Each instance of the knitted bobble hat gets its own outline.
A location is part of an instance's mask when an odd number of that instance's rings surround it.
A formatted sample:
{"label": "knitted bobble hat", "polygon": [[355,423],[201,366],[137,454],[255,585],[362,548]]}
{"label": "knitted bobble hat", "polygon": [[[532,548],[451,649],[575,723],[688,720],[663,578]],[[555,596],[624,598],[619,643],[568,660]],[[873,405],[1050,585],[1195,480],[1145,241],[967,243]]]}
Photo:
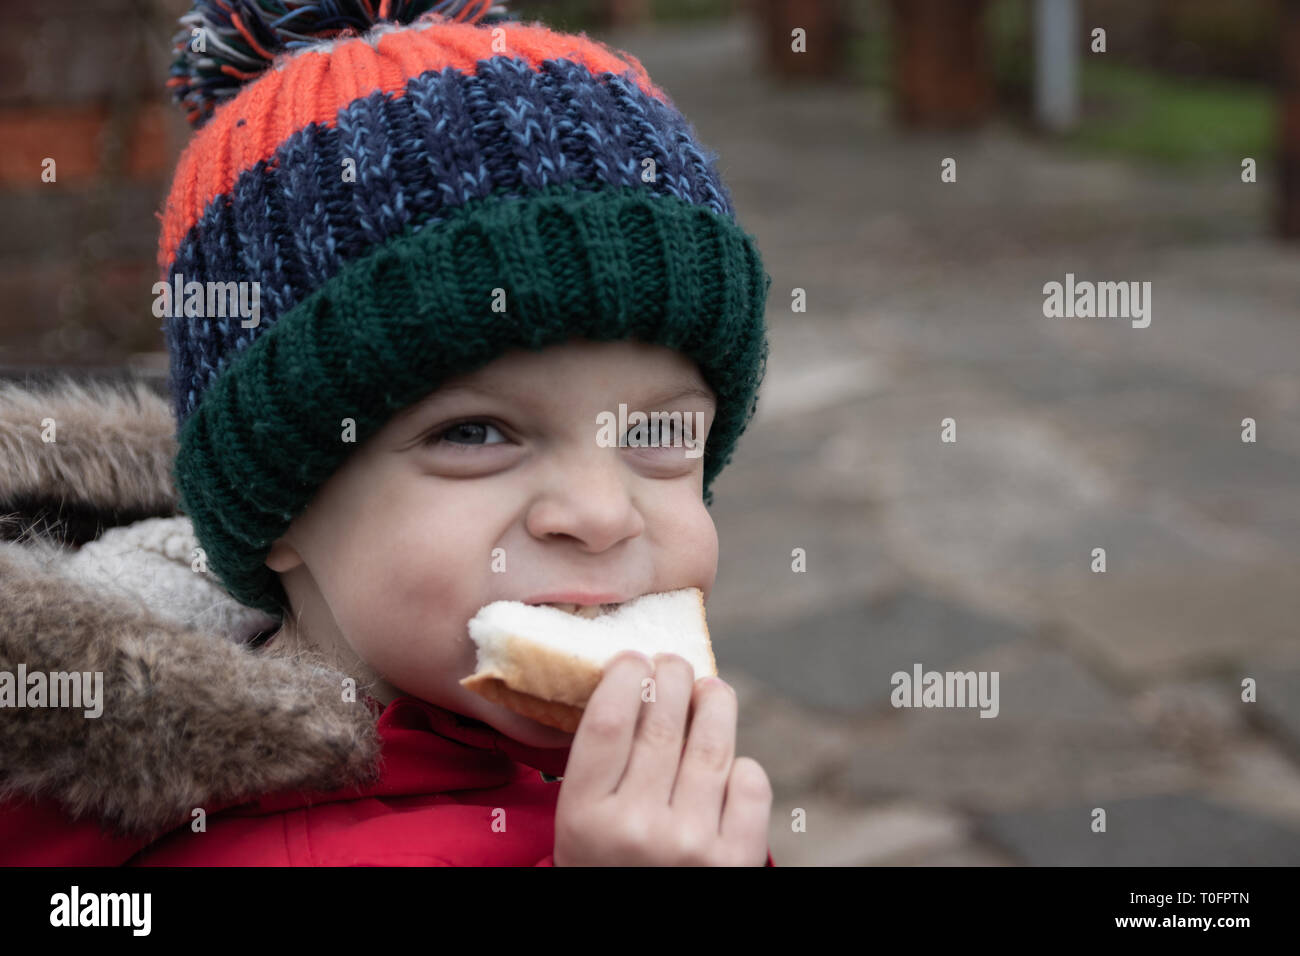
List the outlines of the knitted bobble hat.
{"label": "knitted bobble hat", "polygon": [[763,311],[770,282],[753,239],[739,227],[712,153],[635,58],[589,38],[520,22],[498,4],[420,0],[198,0],[181,21],[169,86],[197,130],[181,156],[163,213],[158,260],[178,439],[174,479],[209,566],[238,601],[279,616],[289,604],[276,574],[263,564],[271,546],[354,448],[448,377],[474,370],[511,348],[536,350],[577,337],[598,341],[633,339],[678,349],[694,359],[718,398],[718,410],[704,453],[704,498],[754,413],[768,353]]}

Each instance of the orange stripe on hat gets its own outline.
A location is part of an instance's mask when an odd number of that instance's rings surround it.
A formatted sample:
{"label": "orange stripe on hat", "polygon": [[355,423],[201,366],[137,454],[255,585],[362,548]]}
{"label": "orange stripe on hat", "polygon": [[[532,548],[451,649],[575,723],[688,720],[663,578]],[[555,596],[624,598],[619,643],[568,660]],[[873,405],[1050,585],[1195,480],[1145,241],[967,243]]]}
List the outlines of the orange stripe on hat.
{"label": "orange stripe on hat", "polygon": [[[540,24],[507,23],[480,25],[444,21],[425,29],[410,27],[379,35],[376,40],[357,37],[335,42],[333,49],[310,49],[284,58],[215,110],[209,122],[193,136],[181,155],[163,213],[157,263],[164,278],[182,240],[215,198],[231,191],[238,176],[267,158],[294,133],[312,123],[333,127],[340,111],[353,101],[379,91],[401,97],[409,80],[423,72],[451,67],[471,75],[480,61],[500,55],[523,59],[536,70],[545,60],[564,59],[580,64],[594,74],[631,72],[633,81],[647,94],[671,105],[669,97],[653,83],[637,58],[583,35],[558,33]],[[498,28],[504,33],[504,51],[491,49]]]}

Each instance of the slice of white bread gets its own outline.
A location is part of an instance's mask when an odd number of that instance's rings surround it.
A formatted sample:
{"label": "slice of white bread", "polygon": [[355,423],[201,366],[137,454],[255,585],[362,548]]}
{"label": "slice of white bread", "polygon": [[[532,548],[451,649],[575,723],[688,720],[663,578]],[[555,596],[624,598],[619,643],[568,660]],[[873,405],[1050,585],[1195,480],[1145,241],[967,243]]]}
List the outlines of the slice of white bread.
{"label": "slice of white bread", "polygon": [[481,696],[541,723],[570,732],[575,732],[584,709],[602,676],[604,665],[619,652],[631,648],[653,658],[656,653],[676,653],[692,664],[695,679],[717,674],[706,621],[702,592],[695,587],[643,595],[597,617],[587,617],[544,605],[536,606],[514,601],[499,601],[485,606],[468,622],[469,633],[477,648],[477,672],[459,682]]}

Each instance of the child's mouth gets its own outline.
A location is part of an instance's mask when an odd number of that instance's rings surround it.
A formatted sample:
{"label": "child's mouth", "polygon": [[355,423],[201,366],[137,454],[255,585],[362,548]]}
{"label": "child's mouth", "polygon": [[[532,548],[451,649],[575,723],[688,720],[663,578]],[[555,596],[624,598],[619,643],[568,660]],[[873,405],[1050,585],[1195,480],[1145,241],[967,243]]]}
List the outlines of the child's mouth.
{"label": "child's mouth", "polygon": [[556,602],[548,602],[537,606],[552,607],[570,614],[590,619],[604,614],[608,614],[618,609],[621,605],[617,603],[582,605],[574,603]]}

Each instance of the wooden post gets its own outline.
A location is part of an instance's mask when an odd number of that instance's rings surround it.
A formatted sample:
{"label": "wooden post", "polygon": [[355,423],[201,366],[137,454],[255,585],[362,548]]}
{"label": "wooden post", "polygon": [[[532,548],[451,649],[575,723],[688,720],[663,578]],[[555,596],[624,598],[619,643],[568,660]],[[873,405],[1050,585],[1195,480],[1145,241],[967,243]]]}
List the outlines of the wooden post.
{"label": "wooden post", "polygon": [[651,0],[597,0],[597,14],[601,25],[605,27],[626,27],[642,25],[650,20],[651,8]]}
{"label": "wooden post", "polygon": [[993,84],[983,20],[988,0],[891,0],[895,47],[896,107],[899,118],[905,125],[923,127],[970,127],[985,120],[993,104]]}
{"label": "wooden post", "polygon": [[[846,59],[847,11],[844,0],[757,0],[752,6],[760,19],[766,65],[770,72],[783,77],[833,77],[840,73]],[[803,29],[803,51],[795,51],[793,31],[797,28]]]}
{"label": "wooden post", "polygon": [[1280,13],[1281,62],[1279,91],[1280,133],[1279,179],[1280,189],[1280,231],[1283,237],[1290,239],[1300,239],[1300,0],[1284,0]]}

